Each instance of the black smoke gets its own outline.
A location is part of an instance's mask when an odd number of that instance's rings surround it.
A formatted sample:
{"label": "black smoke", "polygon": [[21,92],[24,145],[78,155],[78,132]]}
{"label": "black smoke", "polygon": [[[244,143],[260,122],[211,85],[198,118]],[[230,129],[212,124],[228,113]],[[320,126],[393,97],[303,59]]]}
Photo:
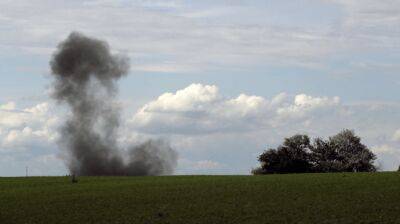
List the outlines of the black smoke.
{"label": "black smoke", "polygon": [[177,154],[168,144],[160,140],[150,140],[140,145],[124,149],[118,146],[117,140],[120,121],[120,110],[115,98],[118,89],[116,83],[121,77],[127,75],[129,68],[129,59],[124,56],[112,54],[107,43],[97,39],[87,37],[77,32],[72,32],[66,40],[60,43],[50,63],[52,73],[55,79],[53,96],[57,101],[65,103],[69,106],[71,113],[61,130],[61,141],[62,147],[65,151],[67,165],[71,173],[75,175],[155,175],[172,174],[177,162]]}

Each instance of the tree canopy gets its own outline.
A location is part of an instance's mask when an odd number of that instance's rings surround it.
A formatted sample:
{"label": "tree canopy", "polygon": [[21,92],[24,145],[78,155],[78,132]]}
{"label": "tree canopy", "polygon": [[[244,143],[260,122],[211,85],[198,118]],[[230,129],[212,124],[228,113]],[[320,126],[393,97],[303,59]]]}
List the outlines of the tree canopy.
{"label": "tree canopy", "polygon": [[285,138],[283,144],[276,148],[271,148],[263,152],[258,159],[261,163],[260,167],[253,170],[253,174],[286,173],[324,172],[372,172],[377,170],[373,163],[376,157],[365,145],[361,143],[361,138],[355,135],[353,131],[346,129],[335,135],[330,137],[326,140],[317,137],[311,144],[310,138],[306,135],[295,135],[289,138]]}

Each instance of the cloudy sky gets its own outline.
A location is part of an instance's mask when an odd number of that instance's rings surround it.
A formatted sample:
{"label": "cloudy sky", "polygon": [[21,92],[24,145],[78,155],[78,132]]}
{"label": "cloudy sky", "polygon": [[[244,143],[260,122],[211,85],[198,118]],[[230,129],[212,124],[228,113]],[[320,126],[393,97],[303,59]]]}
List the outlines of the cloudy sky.
{"label": "cloudy sky", "polygon": [[176,174],[248,174],[251,168],[257,166],[257,155],[267,148],[278,146],[283,137],[298,133],[305,133],[315,137],[326,137],[346,128],[353,129],[378,156],[377,164],[384,170],[395,170],[400,163],[400,0],[352,0],[240,1],[123,1],[100,0],[94,1],[37,1],[1,0],[0,8],[0,176],[23,176],[27,165],[31,175],[61,175],[67,173],[57,143],[61,137],[57,131],[68,113],[65,107],[59,105],[50,98],[52,78],[49,71],[49,61],[58,43],[66,38],[72,30],[108,41],[114,52],[129,56],[131,64],[129,76],[119,81],[120,92],[118,97],[123,109],[119,143],[124,144],[141,142],[149,138],[164,138],[180,153]]}

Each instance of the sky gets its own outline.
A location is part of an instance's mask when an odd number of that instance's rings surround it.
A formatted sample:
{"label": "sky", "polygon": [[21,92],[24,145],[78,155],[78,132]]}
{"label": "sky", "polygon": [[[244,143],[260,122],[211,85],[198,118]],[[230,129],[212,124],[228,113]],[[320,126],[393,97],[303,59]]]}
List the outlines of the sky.
{"label": "sky", "polygon": [[114,52],[130,57],[131,68],[128,76],[120,80],[118,99],[122,109],[121,126],[118,140],[120,144],[137,144],[151,138],[164,138],[179,154],[178,165],[175,174],[249,174],[250,170],[258,166],[257,156],[265,150],[279,145],[284,138],[298,133],[316,137],[326,138],[344,129],[352,129],[378,157],[376,164],[383,170],[395,170],[400,164],[400,63],[400,0],[360,0],[200,1],[126,1],[96,0],[90,1],[2,0],[0,7],[0,176],[23,176],[27,166],[30,175],[64,175],[68,173],[58,146],[61,137],[59,130],[69,111],[51,98],[52,84],[49,62],[58,44],[73,31],[107,41]]}

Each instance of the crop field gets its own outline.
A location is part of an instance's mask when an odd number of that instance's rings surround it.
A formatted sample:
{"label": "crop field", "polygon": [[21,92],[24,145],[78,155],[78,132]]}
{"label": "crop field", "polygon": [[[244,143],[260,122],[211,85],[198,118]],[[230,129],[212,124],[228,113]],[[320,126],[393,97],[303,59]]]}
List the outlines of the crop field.
{"label": "crop field", "polygon": [[152,177],[80,177],[78,183],[72,184],[68,177],[54,177],[0,178],[0,223],[107,223],[203,223],[207,224],[220,223],[400,223],[400,172],[386,172],[382,173],[347,173],[325,174],[302,174],[255,176],[174,176]]}

